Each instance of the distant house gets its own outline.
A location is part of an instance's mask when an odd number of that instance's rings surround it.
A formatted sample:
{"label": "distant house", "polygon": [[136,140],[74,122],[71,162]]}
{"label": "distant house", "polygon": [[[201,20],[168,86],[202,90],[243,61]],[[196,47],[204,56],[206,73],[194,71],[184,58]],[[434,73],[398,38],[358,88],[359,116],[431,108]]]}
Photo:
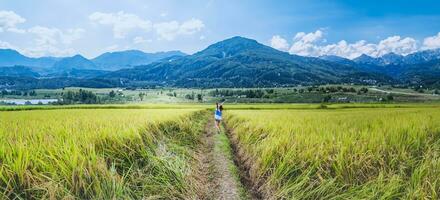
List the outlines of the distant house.
{"label": "distant house", "polygon": [[337,102],[348,103],[351,101],[347,98],[349,97],[339,97],[337,100]]}

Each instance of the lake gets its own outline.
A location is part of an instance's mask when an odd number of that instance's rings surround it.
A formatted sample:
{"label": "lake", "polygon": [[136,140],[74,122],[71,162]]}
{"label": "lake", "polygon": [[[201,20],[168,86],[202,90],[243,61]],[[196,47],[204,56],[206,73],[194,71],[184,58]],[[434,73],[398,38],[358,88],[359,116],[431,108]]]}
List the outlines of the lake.
{"label": "lake", "polygon": [[24,105],[28,104],[25,102],[31,102],[29,103],[35,105],[40,103],[41,101],[41,104],[47,104],[59,101],[56,99],[0,99],[0,102],[3,102],[9,104]]}

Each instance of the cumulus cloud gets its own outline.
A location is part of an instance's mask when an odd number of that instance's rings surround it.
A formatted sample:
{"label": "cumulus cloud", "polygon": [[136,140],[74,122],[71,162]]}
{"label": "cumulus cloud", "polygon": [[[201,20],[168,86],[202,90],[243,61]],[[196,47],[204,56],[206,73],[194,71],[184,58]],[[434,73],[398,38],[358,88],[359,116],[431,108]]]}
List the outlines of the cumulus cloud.
{"label": "cumulus cloud", "polygon": [[64,56],[74,54],[74,49],[70,48],[63,48],[67,45],[70,45],[74,41],[80,39],[85,31],[79,28],[77,29],[70,29],[63,31],[57,28],[52,28],[41,26],[35,26],[28,29],[27,32],[33,34],[34,34],[35,40],[34,38],[35,46],[28,48],[24,50],[26,54],[33,56],[53,55],[58,56]]}
{"label": "cumulus cloud", "polygon": [[2,10],[4,11],[0,11],[0,33],[5,31],[17,33],[24,34],[33,38],[34,44],[21,48],[4,41],[0,41],[0,48],[7,48],[14,49],[26,55],[36,57],[49,55],[58,56],[64,56],[74,54],[76,51],[68,46],[78,39],[82,38],[83,34],[85,30],[79,28],[73,29],[61,30],[57,28],[53,28],[42,26],[34,26],[30,28],[26,29],[21,29],[16,26],[23,23],[27,21],[26,19],[12,11],[6,11]]}
{"label": "cumulus cloud", "polygon": [[276,35],[271,38],[270,43],[271,47],[272,47],[279,50],[284,50],[282,51],[288,50],[289,46],[289,45],[286,39],[285,39],[278,35]]}
{"label": "cumulus cloud", "polygon": [[59,32],[60,36],[61,39],[64,44],[70,44],[74,41],[82,38],[84,33],[85,33],[85,30],[80,28],[75,28],[77,29],[68,29],[67,31],[63,32],[61,31]]}
{"label": "cumulus cloud", "polygon": [[425,38],[423,42],[423,47],[421,48],[426,49],[433,49],[440,48],[440,31],[437,35]]}
{"label": "cumulus cloud", "polygon": [[52,28],[41,26],[35,26],[29,29],[28,28],[28,32],[33,34],[36,36],[35,40],[37,44],[46,44],[55,45],[61,42],[61,43],[66,44],[70,44],[74,41],[80,39],[85,31],[86,30],[80,29],[82,28],[72,29],[68,29],[67,31],[63,31],[57,28]]}
{"label": "cumulus cloud", "polygon": [[113,34],[115,38],[125,38],[128,33],[134,30],[139,29],[145,31],[150,31],[152,27],[152,22],[143,19],[136,15],[121,11],[117,13],[108,13],[96,12],[88,16],[91,21],[99,24],[112,26]]}
{"label": "cumulus cloud", "polygon": [[[299,32],[293,37],[293,42],[288,50],[289,53],[305,56],[311,56],[315,57],[325,55],[335,55],[352,59],[364,54],[369,55],[374,57],[378,57],[392,52],[397,54],[406,55],[414,52],[420,49],[416,40],[410,37],[392,36],[380,41],[377,43],[369,43],[364,40],[362,40],[352,43],[342,40],[336,43],[331,44],[327,44],[322,30],[318,30],[310,33]],[[285,46],[289,45],[282,42],[278,43],[275,41],[286,41],[285,39],[279,36],[274,36],[271,41],[271,46],[281,50],[286,50]],[[435,46],[435,40],[433,37],[426,43],[433,44],[430,46]]]}
{"label": "cumulus cloud", "polygon": [[17,51],[17,48],[9,43],[4,41],[0,41],[0,49],[16,49]]}
{"label": "cumulus cloud", "polygon": [[[170,41],[175,39],[178,35],[191,35],[198,32],[203,29],[205,25],[201,20],[197,19],[192,19],[185,21],[181,23],[177,21],[171,21],[154,23],[150,21],[133,14],[127,13],[121,11],[117,13],[108,13],[96,12],[88,16],[92,22],[99,24],[112,26],[114,38],[125,38],[127,34],[131,33],[132,31],[139,30],[146,32],[150,32],[152,29],[160,37],[158,38]],[[136,40],[139,42],[142,40]]]}
{"label": "cumulus cloud", "polygon": [[17,25],[25,22],[27,20],[24,18],[12,11],[8,11],[2,10],[0,12],[0,32],[8,31],[13,32],[20,33],[24,33],[25,31],[16,27]]}
{"label": "cumulus cloud", "polygon": [[168,40],[169,41],[173,40],[179,35],[191,35],[198,32],[203,28],[204,28],[204,24],[201,20],[197,19],[192,19],[184,22],[180,24],[179,22],[175,21],[165,22],[154,24],[154,28],[157,34],[159,35],[160,39]]}

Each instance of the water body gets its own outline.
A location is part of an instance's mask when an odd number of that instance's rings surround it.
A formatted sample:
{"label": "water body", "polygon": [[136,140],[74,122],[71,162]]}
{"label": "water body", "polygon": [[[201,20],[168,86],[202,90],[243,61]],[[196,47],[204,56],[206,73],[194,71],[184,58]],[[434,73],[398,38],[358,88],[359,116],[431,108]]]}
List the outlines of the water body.
{"label": "water body", "polygon": [[41,104],[47,104],[59,101],[56,99],[4,99],[0,99],[0,102],[3,102],[7,104],[23,105],[30,104],[34,105]]}

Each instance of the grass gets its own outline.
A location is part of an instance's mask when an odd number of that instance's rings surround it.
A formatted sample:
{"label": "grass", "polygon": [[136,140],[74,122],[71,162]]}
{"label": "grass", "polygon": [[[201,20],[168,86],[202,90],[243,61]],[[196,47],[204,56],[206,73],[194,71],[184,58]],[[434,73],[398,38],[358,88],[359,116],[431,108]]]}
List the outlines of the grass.
{"label": "grass", "polygon": [[174,198],[192,198],[196,192],[191,185],[193,180],[189,178],[191,173],[192,151],[198,143],[199,134],[203,132],[205,120],[204,114],[198,109],[124,109],[82,109],[38,110],[14,112],[0,112],[0,197],[8,199],[126,199],[157,198],[167,199]]}
{"label": "grass", "polygon": [[249,161],[251,178],[263,188],[262,192],[268,197],[280,199],[440,199],[440,122],[440,110],[429,107],[409,105],[388,108],[384,107],[368,108],[323,109],[267,110],[227,110],[227,125],[233,130],[232,139],[238,146],[245,160]]}
{"label": "grass", "polygon": [[[429,103],[404,103],[406,104],[398,103],[358,103],[324,104],[288,103],[253,103],[241,104],[226,102],[226,106],[228,110],[281,110],[298,110],[311,109],[313,110],[318,108],[335,109],[368,108],[427,108],[438,109],[440,108],[440,104],[435,102]],[[209,109],[214,107],[214,103],[204,103],[206,104],[198,103],[169,104],[163,103],[149,103],[147,104],[108,104],[88,105],[84,104],[72,105],[36,105],[14,106],[0,106],[0,111],[12,111],[35,110],[47,110],[70,109]]]}
{"label": "grass", "polygon": [[235,182],[238,184],[240,197],[242,199],[250,199],[250,195],[247,192],[243,185],[241,184],[240,175],[239,169],[237,167],[234,163],[234,157],[233,152],[230,141],[229,140],[225,133],[224,129],[222,127],[222,131],[214,136],[215,138],[215,142],[214,151],[219,152],[217,153],[225,155],[228,160],[228,166],[229,170],[232,174],[234,177]]}
{"label": "grass", "polygon": [[[413,104],[225,104],[225,112],[228,128],[232,128],[232,141],[236,144],[254,182],[260,185],[267,197],[280,199],[440,199],[440,104]],[[207,119],[213,115],[202,110],[214,107],[209,104],[131,104],[127,105],[19,106],[0,106],[0,199],[196,199],[199,185],[193,166],[194,162],[193,151],[197,147]],[[239,180],[239,171],[232,161],[233,156],[228,138],[223,132],[215,137],[215,150],[230,158],[229,169]],[[241,188],[242,197],[246,198],[246,192]]]}

